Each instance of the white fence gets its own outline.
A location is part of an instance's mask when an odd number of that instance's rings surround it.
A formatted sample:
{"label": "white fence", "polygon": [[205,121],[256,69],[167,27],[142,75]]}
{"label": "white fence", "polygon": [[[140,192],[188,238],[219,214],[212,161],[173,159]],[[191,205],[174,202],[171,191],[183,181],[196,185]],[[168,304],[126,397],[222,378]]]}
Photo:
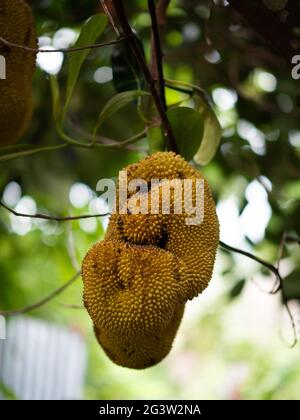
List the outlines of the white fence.
{"label": "white fence", "polygon": [[25,400],[47,400],[78,399],[82,398],[82,392],[86,368],[87,354],[85,344],[81,336],[77,331],[50,324],[47,322],[28,317],[17,317],[8,321],[6,331],[6,340],[0,340],[0,383],[13,392],[18,399]]}

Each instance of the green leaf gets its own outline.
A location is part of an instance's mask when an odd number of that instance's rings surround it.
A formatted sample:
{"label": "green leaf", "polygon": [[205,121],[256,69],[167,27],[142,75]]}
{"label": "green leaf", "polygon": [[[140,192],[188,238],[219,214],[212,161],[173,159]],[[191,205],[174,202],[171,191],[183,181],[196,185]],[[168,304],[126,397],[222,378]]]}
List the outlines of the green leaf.
{"label": "green leaf", "polygon": [[180,153],[187,161],[191,160],[196,153],[198,149],[202,139],[203,135],[203,118],[201,114],[193,109],[185,107],[179,107],[175,108],[172,108],[167,111],[167,113],[175,138]]}
{"label": "green leaf", "polygon": [[[91,17],[86,21],[82,27],[81,32],[77,41],[74,47],[77,48],[93,44],[97,39],[103,32],[107,24],[107,17],[103,14],[96,14]],[[82,65],[90,51],[90,48],[85,50],[79,51],[70,55],[67,86],[66,101],[64,107],[64,115],[68,107],[76,84],[80,71]]]}
{"label": "green leaf", "polygon": [[59,85],[55,76],[50,76],[50,82],[52,98],[52,110],[57,132],[62,139],[69,144],[76,145],[82,147],[89,147],[88,143],[81,143],[65,134],[63,127],[63,119],[61,110],[60,91]]}
{"label": "green leaf", "polygon": [[111,98],[104,107],[101,112],[98,118],[94,131],[94,136],[96,135],[100,127],[103,123],[105,121],[118,111],[129,104],[134,100],[142,96],[149,96],[149,93],[144,91],[138,90],[130,91],[120,93]]}
{"label": "green leaf", "polygon": [[164,149],[164,140],[161,127],[153,127],[148,130],[148,136],[149,150],[150,154],[152,154],[158,151],[163,151]]}
{"label": "green leaf", "polygon": [[242,280],[237,281],[234,286],[233,286],[229,292],[229,297],[231,300],[237,298],[242,292],[246,283],[245,279],[240,279]]}
{"label": "green leaf", "polygon": [[285,293],[289,301],[290,300],[295,299],[300,300],[300,272],[299,268],[288,275],[284,280],[283,285]]}
{"label": "green leaf", "polygon": [[213,110],[207,105],[203,112],[204,124],[204,132],[202,141],[200,146],[197,152],[194,157],[195,162],[201,165],[205,165],[209,163],[213,158],[219,146],[221,140],[222,134],[222,129],[220,124]]}

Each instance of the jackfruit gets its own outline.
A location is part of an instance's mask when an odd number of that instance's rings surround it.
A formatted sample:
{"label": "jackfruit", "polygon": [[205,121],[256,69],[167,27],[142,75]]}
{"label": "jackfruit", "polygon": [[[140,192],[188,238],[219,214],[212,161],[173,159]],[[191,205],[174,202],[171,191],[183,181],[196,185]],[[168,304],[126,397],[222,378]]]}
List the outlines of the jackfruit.
{"label": "jackfruit", "polygon": [[[15,47],[9,47],[0,42],[0,55],[5,58],[6,75],[6,79],[0,81],[0,146],[7,145],[15,142],[22,136],[26,129],[31,118],[33,105],[32,102],[32,82],[35,66],[36,53],[23,49]],[[17,44],[36,49],[37,43],[33,17],[31,9],[25,1],[21,0],[0,0],[0,36],[10,43]]]}
{"label": "jackfruit", "polygon": [[[159,152],[125,169],[129,181],[136,179],[143,179],[149,187],[148,192],[142,191],[136,195],[137,200],[148,196],[148,211],[154,202],[158,207],[158,214],[137,214],[116,212],[111,217],[104,240],[94,245],[88,252],[83,262],[82,272],[84,285],[84,303],[93,321],[96,336],[101,346],[112,361],[122,366],[139,369],[151,366],[162,360],[169,352],[180,323],[186,301],[195,297],[207,287],[212,274],[219,237],[219,227],[213,199],[208,185],[201,173],[191,166],[181,157],[171,152]],[[191,215],[186,209],[180,214],[163,214],[163,205],[166,198],[163,193],[164,180],[183,180],[190,179],[192,203],[196,205],[196,180],[202,180],[204,187],[204,218],[201,224],[186,225],[186,218]],[[157,189],[157,194],[151,196],[151,183],[153,179],[160,180],[152,189]],[[171,209],[175,206],[175,193],[170,195]],[[120,185],[117,186],[117,204],[120,204]],[[127,201],[134,197],[134,192],[127,192]]]}

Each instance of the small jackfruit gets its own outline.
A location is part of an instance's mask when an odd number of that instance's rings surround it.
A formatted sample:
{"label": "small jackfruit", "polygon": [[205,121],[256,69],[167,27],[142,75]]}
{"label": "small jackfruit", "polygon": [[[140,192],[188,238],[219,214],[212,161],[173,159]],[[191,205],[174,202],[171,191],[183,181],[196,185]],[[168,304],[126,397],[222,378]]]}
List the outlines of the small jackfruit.
{"label": "small jackfruit", "polygon": [[[24,49],[13,47],[9,47],[0,42],[0,55],[5,58],[6,75],[6,79],[0,81],[0,146],[7,145],[16,142],[23,134],[27,127],[31,117],[32,111],[32,82],[35,66],[36,53]],[[28,4],[22,0],[0,0],[0,36],[11,43],[37,49],[37,42],[32,11]]]}
{"label": "small jackfruit", "polygon": [[[94,245],[88,252],[83,262],[82,272],[84,285],[84,303],[93,321],[96,336],[101,346],[112,361],[122,366],[139,369],[151,366],[159,362],[169,353],[183,314],[185,302],[195,297],[207,287],[212,274],[219,237],[219,226],[214,203],[209,187],[201,173],[191,166],[181,157],[171,152],[159,152],[125,169],[129,181],[136,179],[142,179],[150,186],[153,179],[162,180],[152,188],[157,188],[157,194],[151,196],[151,186],[149,192],[140,192],[140,200],[143,194],[148,194],[148,211],[152,202],[158,200],[158,214],[112,214],[104,240]],[[201,224],[186,225],[186,217],[190,214],[184,210],[181,214],[164,214],[163,207],[165,198],[162,187],[164,180],[176,180],[192,180],[191,189],[192,202],[196,205],[195,186],[195,179],[202,180],[204,184],[204,218]],[[171,207],[175,206],[174,195],[170,196]],[[134,193],[127,193],[127,201],[132,197]],[[117,186],[117,201],[121,200]]]}

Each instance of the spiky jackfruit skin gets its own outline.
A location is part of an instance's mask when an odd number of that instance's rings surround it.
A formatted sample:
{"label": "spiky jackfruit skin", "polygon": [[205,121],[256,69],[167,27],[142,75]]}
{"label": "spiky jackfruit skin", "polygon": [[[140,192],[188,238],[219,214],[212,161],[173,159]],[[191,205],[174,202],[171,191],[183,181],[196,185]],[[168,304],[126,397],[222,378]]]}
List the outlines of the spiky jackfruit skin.
{"label": "spiky jackfruit skin", "polygon": [[[7,145],[15,142],[22,136],[28,125],[32,114],[32,82],[35,66],[36,53],[17,48],[4,45],[0,42],[0,55],[4,56],[6,63],[6,79],[0,81],[0,146]],[[37,42],[32,11],[26,2],[22,0],[0,0],[0,36],[9,42],[32,48],[37,48]]]}
{"label": "spiky jackfruit skin", "polygon": [[92,247],[85,258],[83,266],[83,274],[85,281],[84,303],[89,313],[94,322],[97,339],[111,359],[117,364],[138,369],[149,367],[155,364],[168,354],[178,327],[183,311],[183,297],[184,291],[180,282],[176,280],[177,270],[176,260],[172,254],[166,251],[149,246],[139,246],[108,240],[99,243]]}
{"label": "spiky jackfruit skin", "polygon": [[146,337],[137,335],[129,339],[129,338],[122,336],[115,336],[110,333],[95,326],[94,327],[95,334],[98,341],[109,358],[118,365],[129,368],[136,369],[143,369],[154,366],[167,356],[170,351],[184,312],[184,304],[179,304],[173,318],[164,332],[154,334],[150,334]]}
{"label": "spiky jackfruit skin", "polygon": [[[202,223],[192,226],[186,225],[186,211],[182,215],[174,214],[162,214],[160,209],[160,214],[113,214],[107,231],[106,238],[115,238],[139,245],[151,245],[165,249],[178,258],[181,269],[185,271],[184,277],[188,285],[187,299],[191,299],[199,294],[206,288],[211,277],[215,259],[215,254],[219,239],[219,225],[214,202],[208,183],[200,172],[194,168],[180,156],[170,152],[159,152],[138,163],[125,168],[127,172],[128,183],[134,179],[142,179],[149,183],[154,179],[166,179],[170,180],[179,179],[204,180],[204,219]],[[193,203],[195,206],[195,187],[193,183]],[[148,195],[149,207],[151,204],[151,191]],[[162,199],[160,190],[160,201]]]}
{"label": "spiky jackfruit skin", "polygon": [[[93,321],[97,338],[107,355],[116,363],[123,366],[139,369],[151,366],[162,360],[169,352],[183,313],[185,302],[201,293],[207,286],[212,274],[219,237],[219,226],[214,203],[209,187],[201,173],[191,166],[181,157],[171,152],[159,152],[137,163],[126,168],[128,181],[135,179],[142,179],[149,183],[153,179],[192,179],[192,200],[195,205],[195,180],[199,179],[204,181],[204,218],[203,223],[191,226],[186,224],[187,213],[179,214],[162,214],[162,190],[158,188],[159,214],[112,214],[104,240],[93,246],[87,254],[83,263],[84,299],[85,305]],[[151,204],[151,190],[147,201]],[[170,202],[174,205],[174,196]]]}

